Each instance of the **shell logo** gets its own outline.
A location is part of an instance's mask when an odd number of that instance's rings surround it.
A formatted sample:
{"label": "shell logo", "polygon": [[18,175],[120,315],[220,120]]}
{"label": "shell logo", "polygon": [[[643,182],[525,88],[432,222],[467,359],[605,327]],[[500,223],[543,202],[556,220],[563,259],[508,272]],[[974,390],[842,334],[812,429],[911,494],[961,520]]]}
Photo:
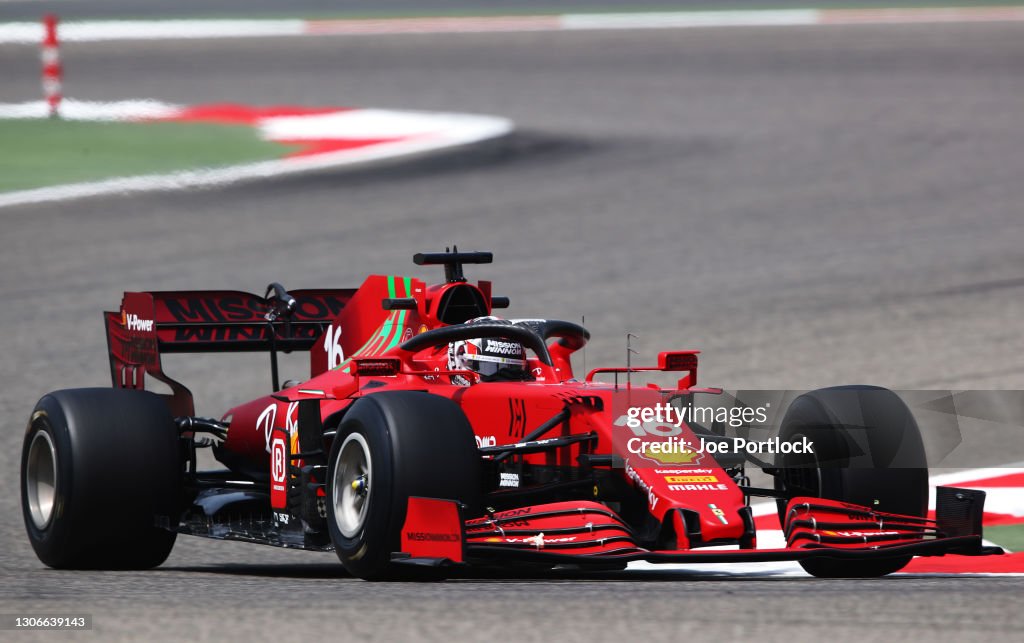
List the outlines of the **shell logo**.
{"label": "shell logo", "polygon": [[682,451],[675,453],[659,453],[645,452],[638,454],[641,458],[665,465],[692,465],[699,464],[702,460],[705,454],[698,451]]}

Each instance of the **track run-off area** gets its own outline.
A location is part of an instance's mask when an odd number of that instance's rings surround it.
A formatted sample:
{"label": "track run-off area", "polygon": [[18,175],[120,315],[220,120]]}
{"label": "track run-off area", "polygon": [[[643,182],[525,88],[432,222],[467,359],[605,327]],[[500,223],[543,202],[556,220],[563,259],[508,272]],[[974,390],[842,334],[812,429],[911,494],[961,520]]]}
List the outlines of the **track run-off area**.
{"label": "track run-off area", "polygon": [[[227,288],[259,291],[272,280],[291,288],[358,285],[366,274],[438,275],[412,265],[411,254],[450,246],[494,251],[496,264],[467,270],[513,300],[509,316],[581,319],[595,336],[586,353],[587,368],[622,363],[628,331],[643,362],[670,348],[701,348],[701,383],[732,388],[808,388],[860,382],[905,389],[1024,389],[1024,217],[1020,168],[1024,166],[1024,24],[996,22],[638,29],[88,42],[68,42],[63,50],[66,95],[88,102],[148,98],[170,104],[335,105],[491,115],[513,121],[515,133],[470,150],[379,169],[313,172],[217,188],[105,196],[2,208],[0,405],[10,446],[2,455],[0,612],[91,613],[94,639],[309,637],[329,630],[346,640],[477,640],[493,636],[521,640],[799,640],[882,638],[913,640],[1014,639],[1022,628],[1020,578],[913,573],[875,580],[834,581],[789,574],[646,568],[617,573],[472,576],[438,584],[367,583],[347,578],[333,556],[181,537],[165,566],[149,572],[56,572],[37,562],[24,534],[18,496],[18,461],[25,422],[36,399],[51,389],[110,384],[100,312],[116,308],[124,290]],[[199,414],[214,415],[269,388],[269,370],[264,356],[165,360],[166,371],[194,390]],[[0,103],[38,99],[38,49],[13,43],[0,45]],[[978,437],[935,471],[1024,461],[1024,441]],[[301,355],[283,362],[283,376],[306,372]],[[117,497],[112,499],[104,520],[117,520]]]}

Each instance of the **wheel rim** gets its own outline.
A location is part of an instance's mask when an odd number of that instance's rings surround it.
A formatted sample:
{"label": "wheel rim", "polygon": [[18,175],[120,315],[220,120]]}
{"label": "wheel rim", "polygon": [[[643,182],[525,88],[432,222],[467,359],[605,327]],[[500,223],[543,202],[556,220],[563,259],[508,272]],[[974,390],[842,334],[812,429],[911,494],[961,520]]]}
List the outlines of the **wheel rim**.
{"label": "wheel rim", "polygon": [[339,451],[335,468],[332,496],[336,526],[344,537],[353,538],[359,533],[365,522],[372,491],[372,461],[367,443],[361,434],[353,433],[346,437]]}
{"label": "wheel rim", "polygon": [[49,434],[41,430],[36,432],[30,444],[25,473],[28,509],[33,523],[40,530],[45,529],[52,520],[56,496],[57,468],[56,450]]}

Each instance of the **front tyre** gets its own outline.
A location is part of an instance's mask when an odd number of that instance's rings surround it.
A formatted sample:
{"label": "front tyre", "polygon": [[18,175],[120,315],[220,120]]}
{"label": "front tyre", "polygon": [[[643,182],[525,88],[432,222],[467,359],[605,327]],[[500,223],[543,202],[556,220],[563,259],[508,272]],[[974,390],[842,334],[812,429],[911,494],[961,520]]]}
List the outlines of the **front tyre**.
{"label": "front tyre", "polygon": [[[784,441],[797,441],[806,438],[813,444],[814,454],[784,455],[775,483],[776,488],[791,494],[825,498],[864,506],[878,511],[920,517],[926,516],[928,501],[928,474],[924,447],[917,423],[904,402],[893,392],[882,388],[863,386],[848,386],[815,390],[800,396],[790,406],[782,423],[779,438]],[[808,573],[818,577],[878,577],[900,570],[913,558],[906,556],[892,559],[845,561],[824,558],[799,561]],[[785,500],[779,500],[780,523],[785,524]]]}
{"label": "front tyre", "polygon": [[357,400],[345,414],[332,444],[327,480],[327,524],[337,556],[352,575],[370,580],[409,576],[390,562],[391,553],[398,552],[409,497],[415,496],[456,500],[464,504],[471,515],[481,504],[480,462],[471,426],[459,407],[448,399],[421,392],[397,391],[372,394]]}
{"label": "front tyre", "polygon": [[166,404],[153,393],[115,389],[75,389],[52,392],[38,401],[28,425],[21,458],[21,495],[24,521],[30,541],[40,561],[53,568],[118,569],[143,569],[158,566],[169,556],[177,534],[157,525],[176,528],[182,496],[182,464],[177,430]]}

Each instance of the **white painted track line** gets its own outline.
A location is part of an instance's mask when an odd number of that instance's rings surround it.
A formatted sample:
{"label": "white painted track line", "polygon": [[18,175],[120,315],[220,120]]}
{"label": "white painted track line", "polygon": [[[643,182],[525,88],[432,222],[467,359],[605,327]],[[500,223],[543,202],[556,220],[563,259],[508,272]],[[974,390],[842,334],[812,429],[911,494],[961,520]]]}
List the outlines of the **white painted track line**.
{"label": "white painted track line", "polygon": [[[798,26],[809,26],[997,21],[1001,22],[1024,21],[1024,6],[864,9],[812,9],[652,12],[518,16],[488,16],[310,20],[298,19],[239,20],[233,19],[183,20],[86,21],[61,23],[59,30],[61,42],[89,42],[115,40],[189,39],[329,35],[362,35],[583,30]],[[0,43],[38,44],[42,40],[43,29],[40,23],[14,22],[0,25]]]}

